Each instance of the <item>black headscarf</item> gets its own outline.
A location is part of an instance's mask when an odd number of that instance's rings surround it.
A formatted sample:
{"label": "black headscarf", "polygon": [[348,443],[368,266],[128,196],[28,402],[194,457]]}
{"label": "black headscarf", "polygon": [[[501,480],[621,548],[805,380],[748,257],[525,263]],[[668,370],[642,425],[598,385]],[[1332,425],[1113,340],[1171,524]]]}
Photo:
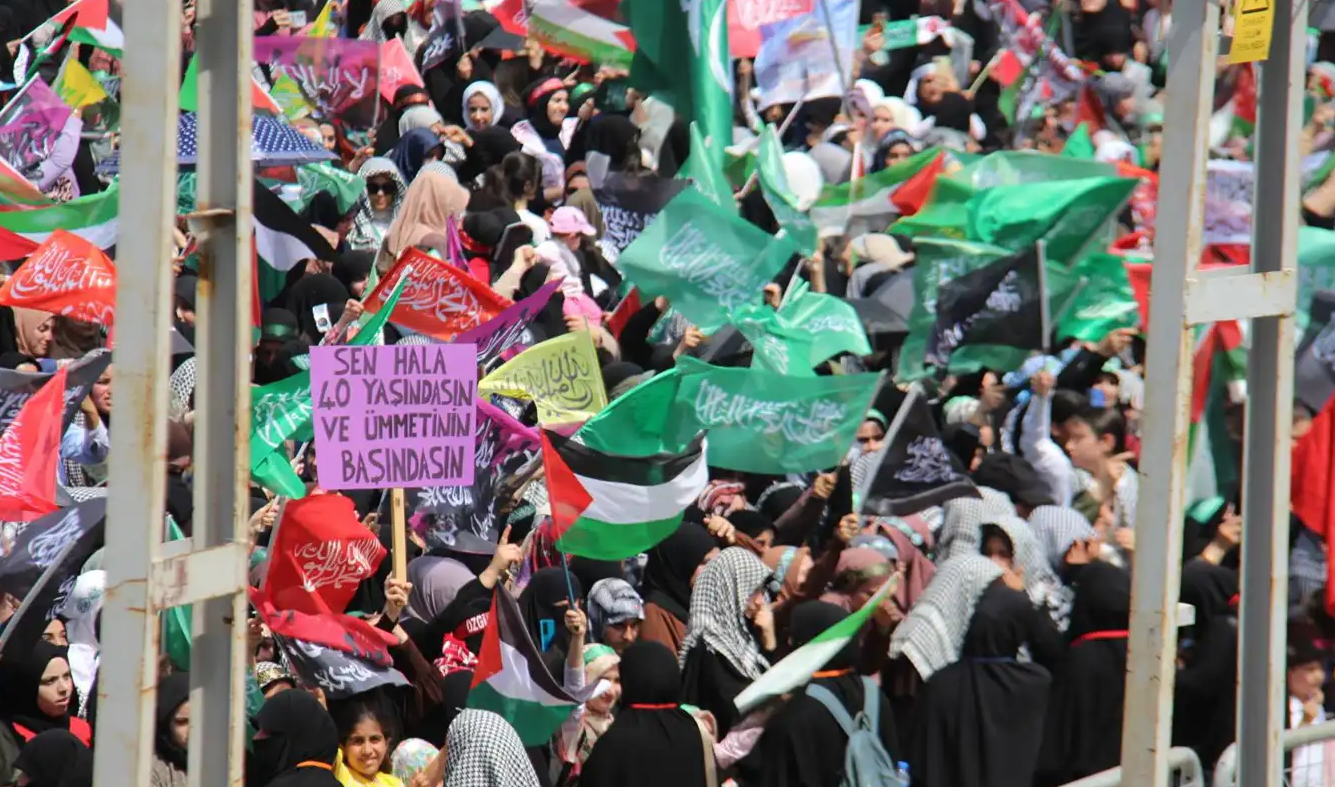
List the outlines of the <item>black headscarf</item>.
{"label": "black headscarf", "polygon": [[[548,150],[558,155],[564,155],[564,148],[560,140],[561,124],[551,122],[547,113],[549,103],[558,92],[569,91],[563,84],[554,88],[550,85],[554,79],[543,77],[528,87],[525,92],[525,96],[528,108],[528,119]],[[560,80],[555,80],[558,85]]]}
{"label": "black headscarf", "polygon": [[69,709],[78,708],[78,697],[73,692],[65,715],[53,717],[43,712],[38,706],[38,693],[43,673],[52,660],[63,659],[68,664],[67,648],[56,646],[40,639],[26,656],[11,654],[0,660],[0,719],[9,725],[19,725],[36,734],[55,729],[69,729],[70,723]]}
{"label": "black headscarf", "polygon": [[[757,745],[738,767],[746,783],[782,786],[837,787],[840,783],[848,737],[826,707],[799,689],[769,721]],[[851,670],[846,674],[817,678],[811,682],[833,693],[852,717],[864,710],[866,698],[865,684],[859,676],[851,672],[859,656],[859,640],[855,637],[820,669],[825,672]],[[792,612],[791,631],[794,647],[802,646],[850,615],[844,608],[826,602],[808,601],[797,606]],[[883,748],[893,757],[899,754],[893,717],[887,698],[879,691],[874,694],[879,704],[879,734]]]}
{"label": "black headscarf", "polygon": [[455,166],[460,183],[471,183],[489,168],[500,164],[507,154],[521,150],[522,146],[507,128],[495,126],[489,127],[469,133],[474,144],[467,149],[465,161]]}
{"label": "black headscarf", "polygon": [[309,342],[318,343],[323,337],[325,332],[319,329],[313,310],[317,305],[327,305],[330,324],[337,322],[342,313],[347,301],[351,297],[346,287],[330,274],[306,274],[288,292],[286,305],[289,311],[296,317],[300,332]]}
{"label": "black headscarf", "polygon": [[[564,294],[558,289],[542,309],[534,316],[530,324],[530,329],[540,340],[554,338],[569,332],[563,317],[564,303]],[[550,266],[546,264],[536,264],[521,277],[520,286],[515,296],[516,301],[534,294],[544,286],[550,273]]]}
{"label": "black headscarf", "polygon": [[[1026,596],[997,580],[981,594],[966,633],[958,661],[932,674],[918,698],[918,717],[910,760],[914,787],[978,787],[1031,784],[1041,748],[1051,677],[1048,670],[1036,663],[1021,663],[1014,658],[1025,641],[1036,612]],[[970,757],[960,757],[962,751],[971,752]]]}
{"label": "black headscarf", "polygon": [[542,652],[566,654],[569,644],[569,633],[566,629],[564,619],[572,591],[577,602],[584,594],[579,578],[568,573],[561,567],[548,567],[535,572],[518,599],[518,603],[533,641]]}
{"label": "black headscarf", "polygon": [[973,104],[966,97],[957,92],[947,92],[942,95],[938,101],[930,104],[919,101],[919,107],[924,118],[936,117],[935,128],[947,128],[966,133],[970,131],[970,117],[973,113]]}
{"label": "black headscarf", "polygon": [[369,279],[370,271],[376,256],[374,251],[359,250],[343,252],[333,264],[331,274],[351,293],[355,284]]}
{"label": "black headscarf", "polygon": [[652,602],[685,624],[689,618],[692,576],[707,554],[717,546],[712,536],[701,526],[684,522],[674,533],[650,551],[642,586],[642,596],[647,604]]}
{"label": "black headscarf", "polygon": [[41,733],[26,743],[13,763],[13,767],[28,777],[30,787],[93,787],[93,752],[75,736],[66,730],[55,729]]}
{"label": "black headscarf", "polygon": [[1120,762],[1121,736],[1107,732],[1121,730],[1124,706],[1127,641],[1130,611],[1130,576],[1127,571],[1102,561],[1069,568],[1064,577],[1075,591],[1067,637],[1073,643],[1052,685],[1037,783],[1041,785],[1060,785],[1115,766]]}
{"label": "black headscarf", "polygon": [[246,760],[246,787],[338,787],[339,783],[328,769],[311,765],[299,766],[304,763],[334,764],[339,746],[337,730],[331,717],[313,696],[301,690],[290,690],[279,693],[267,700],[255,717],[255,725],[264,736],[256,738]]}
{"label": "black headscarf", "polygon": [[1212,773],[1215,762],[1235,737],[1237,648],[1238,631],[1235,601],[1238,594],[1238,576],[1235,571],[1211,563],[1202,558],[1195,558],[1183,565],[1180,601],[1195,606],[1195,623],[1182,635],[1181,640],[1190,640],[1182,655],[1183,666],[1177,671],[1172,745],[1191,747],[1200,759],[1202,766]]}
{"label": "black headscarf", "polygon": [[157,694],[156,715],[155,751],[158,757],[183,772],[187,771],[188,748],[178,745],[173,736],[173,720],[178,709],[189,699],[190,685],[189,673],[173,673],[159,680]]}
{"label": "black headscarf", "polygon": [[598,740],[584,766],[580,779],[581,787],[703,787],[705,783],[703,742],[700,729],[693,717],[675,705],[681,693],[681,678],[675,655],[661,643],[642,641],[632,644],[622,655],[620,665],[622,691],[620,708],[613,723]]}
{"label": "black headscarf", "polygon": [[640,130],[628,117],[603,113],[592,118],[584,128],[578,130],[565,157],[566,166],[585,159],[589,153],[600,153],[608,158],[608,172],[624,171],[630,163],[639,161],[639,143]]}
{"label": "black headscarf", "polygon": [[1045,482],[1041,479],[1031,463],[1021,457],[1005,452],[992,452],[983,458],[971,475],[976,484],[993,488],[1006,493],[1015,504],[1033,508],[1052,504],[1052,497]]}
{"label": "black headscarf", "polygon": [[579,581],[579,586],[586,589],[591,589],[599,580],[611,578],[625,579],[624,565],[622,561],[608,561],[596,560],[588,558],[576,557],[569,560],[569,570]]}

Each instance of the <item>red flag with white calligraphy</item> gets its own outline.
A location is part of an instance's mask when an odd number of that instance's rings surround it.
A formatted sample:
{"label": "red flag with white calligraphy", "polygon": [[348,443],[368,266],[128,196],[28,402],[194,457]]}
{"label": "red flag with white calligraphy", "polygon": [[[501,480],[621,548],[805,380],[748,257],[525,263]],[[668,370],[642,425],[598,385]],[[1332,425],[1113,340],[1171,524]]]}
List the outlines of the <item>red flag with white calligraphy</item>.
{"label": "red flag with white calligraphy", "polygon": [[55,490],[66,381],[66,366],[62,368],[27,401],[0,438],[0,521],[30,522],[56,510]]}
{"label": "red flag with white calligraphy", "polygon": [[290,501],[286,506],[272,543],[264,590],[279,610],[293,610],[310,614],[343,613],[362,579],[373,576],[387,552],[372,532],[358,520],[352,500],[340,494],[323,494]]}
{"label": "red flag with white calligraphy", "polygon": [[425,86],[402,40],[397,36],[381,44],[380,57],[379,87],[382,96],[392,104],[397,89],[403,85],[413,85],[420,87]]}
{"label": "red flag with white calligraphy", "polygon": [[415,248],[404,252],[389,273],[381,279],[364,304],[366,312],[377,313],[410,267],[411,274],[389,321],[443,341],[447,341],[492,319],[513,304],[493,291],[489,287],[453,265],[436,259]]}
{"label": "red flag with white calligraphy", "polygon": [[77,320],[111,326],[113,322],[116,288],[116,275],[114,264],[98,247],[78,236],[62,230],[55,230],[0,288],[0,305],[27,308],[64,316]]}

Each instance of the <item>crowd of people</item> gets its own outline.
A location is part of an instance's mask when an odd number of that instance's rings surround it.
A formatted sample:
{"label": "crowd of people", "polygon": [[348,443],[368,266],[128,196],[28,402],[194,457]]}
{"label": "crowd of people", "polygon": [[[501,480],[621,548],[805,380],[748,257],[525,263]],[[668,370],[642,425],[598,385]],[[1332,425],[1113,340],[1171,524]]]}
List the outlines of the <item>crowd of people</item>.
{"label": "crowd of people", "polygon": [[[1053,331],[1022,365],[944,373],[923,390],[887,382],[874,395],[841,462],[780,475],[715,467],[673,532],[641,554],[609,561],[559,551],[535,451],[522,479],[478,462],[490,493],[410,510],[407,577],[395,576],[388,555],[363,577],[343,613],[392,637],[391,667],[351,661],[347,683],[394,674],[357,693],[312,672],[262,614],[252,617],[247,651],[247,787],[718,787],[831,787],[875,784],[932,787],[1053,787],[1119,765],[1137,509],[1144,357],[1144,326],[1121,324],[1078,338]],[[520,348],[575,332],[591,334],[606,402],[616,402],[692,357],[723,367],[751,367],[751,343],[703,330],[652,291],[633,302],[634,277],[619,268],[628,204],[610,205],[602,186],[611,175],[653,184],[684,177],[693,154],[689,120],[635,86],[634,69],[578,61],[506,30],[496,3],[440,12],[432,0],[255,0],[256,36],[314,36],[327,23],[344,39],[402,44],[422,77],[379,99],[374,129],[307,112],[285,119],[325,152],[341,180],[260,166],[257,176],[326,242],[331,258],[303,258],[258,286],[252,384],[278,385],[307,372],[311,347],[350,341],[368,319],[367,297],[410,251],[443,261],[506,303],[558,286],[523,327]],[[944,152],[947,172],[988,152],[1022,149],[1053,158],[1088,129],[1090,103],[1100,108],[1091,161],[1157,173],[1164,116],[1169,0],[1025,0],[1038,63],[1077,63],[1078,78],[1021,75],[1015,91],[991,76],[1018,42],[1006,1],[864,0],[846,94],[767,104],[749,58],[734,60],[732,161],[746,161],[767,122],[778,126],[793,191],[830,189],[895,168],[930,148]],[[90,787],[96,746],[100,611],[108,577],[98,551],[67,580],[39,642],[0,644],[0,784]],[[1219,487],[1191,505],[1184,527],[1181,599],[1195,607],[1194,623],[1180,630],[1171,741],[1194,752],[1208,773],[1229,763],[1235,734],[1242,399],[1224,407],[1224,430],[1210,434]],[[900,202],[822,230],[815,251],[794,256],[754,300],[777,310],[796,283],[851,304],[874,300],[918,275],[914,236],[886,230],[906,208]],[[470,706],[499,593],[512,594],[549,677],[578,700],[548,741],[522,740],[517,717]],[[1324,722],[1333,708],[1325,533],[1294,517],[1286,717],[1292,727]],[[165,534],[191,535],[197,257],[185,217],[176,232],[173,357]],[[927,413],[967,491],[900,516],[867,514],[856,499],[895,438],[899,412]],[[118,74],[118,50],[59,35],[65,0],[9,0],[0,7],[0,91],[75,60],[107,86]],[[0,367],[39,382],[114,351],[105,326],[25,307],[0,306]],[[105,495],[115,366],[105,365],[62,430],[57,480],[68,505]],[[56,203],[107,191],[115,116],[104,103],[80,107],[85,133],[63,133],[27,180]],[[184,787],[191,713],[186,653],[165,649],[158,682],[151,787]],[[793,689],[741,711],[736,698],[788,655],[822,641],[870,604],[869,620]],[[1335,39],[1315,16],[1304,154],[1332,145]],[[16,545],[48,518],[4,523],[0,561],[0,628],[16,618],[41,592]],[[253,584],[262,585],[289,493],[257,475],[250,489]],[[868,334],[870,353],[821,359],[816,376],[895,370],[909,325]],[[347,491],[366,536],[393,550],[387,489]],[[1335,785],[1335,751],[1318,742],[1292,754],[1292,785]],[[739,216],[772,235],[785,228],[746,171],[732,183]],[[280,448],[307,496],[325,495],[310,443],[288,438]],[[1118,248],[1149,254],[1154,230],[1127,208],[1110,221]],[[1220,65],[1216,104],[1239,115],[1252,65]],[[927,16],[962,34],[891,45],[897,24]],[[1335,205],[1323,180],[1304,199],[1304,222],[1331,229]],[[1214,157],[1246,162],[1249,138],[1234,124],[1211,140]],[[443,340],[397,323],[392,312],[373,344],[424,344]],[[530,401],[497,395],[489,398],[528,428],[539,420]],[[183,75],[196,39],[193,2],[186,0]],[[613,20],[618,2],[564,2]],[[1294,439],[1310,427],[1316,409],[1298,405]],[[442,24],[459,38],[428,56]]]}

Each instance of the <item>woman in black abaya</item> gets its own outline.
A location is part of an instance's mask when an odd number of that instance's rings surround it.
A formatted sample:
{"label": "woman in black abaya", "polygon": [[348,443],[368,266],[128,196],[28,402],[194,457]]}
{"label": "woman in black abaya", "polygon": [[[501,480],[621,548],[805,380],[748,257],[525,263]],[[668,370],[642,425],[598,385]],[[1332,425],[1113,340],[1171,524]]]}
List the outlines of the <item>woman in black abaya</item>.
{"label": "woman in black abaya", "polygon": [[1120,764],[1121,743],[1130,605],[1130,576],[1126,570],[1101,561],[1085,565],[1067,566],[1063,576],[1075,591],[1067,637],[1071,645],[1060,669],[1054,677],[1047,716],[1044,743],[1037,780],[1038,785],[1061,785]]}
{"label": "woman in black abaya", "polygon": [[1182,570],[1181,601],[1195,606],[1195,623],[1184,636],[1180,667],[1176,677],[1173,745],[1188,746],[1196,752],[1206,773],[1212,772],[1216,760],[1234,739],[1236,714],[1237,622],[1238,574],[1231,569],[1217,565],[1202,556],[1187,561]]}
{"label": "woman in black abaya", "polygon": [[305,691],[291,690],[281,692],[267,700],[254,719],[258,731],[246,760],[246,787],[342,787],[332,773],[339,746],[338,733],[332,718],[316,699]]}
{"label": "woman in black abaya", "polygon": [[1049,619],[1031,604],[1018,577],[984,556],[965,555],[946,562],[892,639],[892,656],[911,642],[919,658],[912,657],[921,674],[920,656],[934,652],[930,663],[951,662],[925,676],[926,681],[918,700],[917,723],[909,757],[913,787],[1031,787],[1040,749],[1051,676],[1046,667],[1016,659],[1022,646],[1035,650],[1036,641],[1057,634]]}
{"label": "woman in black abaya", "polygon": [[677,704],[681,691],[681,678],[675,655],[659,643],[640,641],[627,648],[620,661],[621,703],[614,722],[598,740],[584,766],[580,779],[581,787],[704,787],[707,783],[706,768],[713,769],[713,752],[705,750],[702,732],[695,719]]}
{"label": "woman in black abaya", "polygon": [[[758,787],[838,787],[841,781],[848,738],[830,712],[817,700],[800,690],[768,721],[758,744],[738,766],[743,782]],[[860,651],[861,638],[855,637],[814,675],[812,685],[823,687],[833,693],[853,718],[864,709],[866,683],[854,670]],[[791,615],[792,646],[801,647],[850,614],[841,607],[822,601],[809,601],[798,605]],[[879,737],[886,752],[896,759],[900,756],[890,704],[873,683],[871,687],[879,696]]]}

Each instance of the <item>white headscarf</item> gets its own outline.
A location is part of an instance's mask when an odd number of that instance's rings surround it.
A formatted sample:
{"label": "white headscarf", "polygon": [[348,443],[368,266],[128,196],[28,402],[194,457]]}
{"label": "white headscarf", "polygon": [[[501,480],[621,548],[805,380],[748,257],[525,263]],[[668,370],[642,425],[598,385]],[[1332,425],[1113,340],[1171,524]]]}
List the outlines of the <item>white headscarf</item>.
{"label": "white headscarf", "polygon": [[468,104],[472,96],[480,94],[486,98],[490,105],[492,113],[492,125],[498,125],[506,106],[498,89],[493,83],[485,81],[477,81],[472,83],[464,90],[462,102],[463,115],[467,129],[472,130],[478,129],[471,119],[468,109]]}
{"label": "white headscarf", "polygon": [[78,577],[61,610],[61,614],[66,620],[66,627],[69,644],[69,660],[72,678],[84,702],[90,696],[99,666],[99,641],[97,635],[97,619],[103,605],[107,573],[103,570],[93,570],[82,574]]}

